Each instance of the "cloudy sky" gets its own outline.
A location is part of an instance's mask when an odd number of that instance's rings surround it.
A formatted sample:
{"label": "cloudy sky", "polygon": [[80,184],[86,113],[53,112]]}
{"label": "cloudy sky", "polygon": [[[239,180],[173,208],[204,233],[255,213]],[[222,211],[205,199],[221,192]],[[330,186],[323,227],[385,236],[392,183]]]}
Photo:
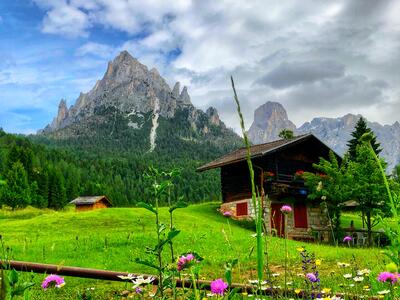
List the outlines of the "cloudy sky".
{"label": "cloudy sky", "polygon": [[291,118],[298,126],[316,116],[336,117],[349,113],[361,113],[371,120],[389,124],[400,119],[400,1],[353,0],[331,1],[270,1],[262,0],[258,1],[114,0],[16,0],[0,2],[0,126],[9,132],[30,133],[45,126],[55,115],[60,98],[66,98],[70,106],[82,90],[87,92],[104,73],[108,61],[125,49],[150,67],[156,67],[171,85],[176,81],[188,86],[193,103],[201,109],[214,105],[228,126],[237,128],[229,76],[234,76],[244,110],[247,126],[251,124],[254,109],[269,100],[282,102]]}

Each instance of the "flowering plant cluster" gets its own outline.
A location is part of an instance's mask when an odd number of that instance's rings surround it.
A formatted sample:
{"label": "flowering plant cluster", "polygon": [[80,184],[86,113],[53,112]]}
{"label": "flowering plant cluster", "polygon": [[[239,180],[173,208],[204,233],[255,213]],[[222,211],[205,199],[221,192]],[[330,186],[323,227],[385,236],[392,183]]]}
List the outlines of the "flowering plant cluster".
{"label": "flowering plant cluster", "polygon": [[46,290],[47,289],[51,287],[62,288],[65,284],[64,278],[57,275],[48,275],[44,280],[41,285],[42,288]]}
{"label": "flowering plant cluster", "polygon": [[317,265],[315,257],[315,254],[311,253],[310,253],[304,248],[299,249],[301,250],[300,254],[302,263],[302,270],[304,275],[305,281],[305,283],[312,298],[319,298],[321,297],[320,288],[320,282],[319,273],[317,269]]}
{"label": "flowering plant cluster", "polygon": [[398,282],[399,276],[400,275],[396,272],[397,273],[393,273],[385,271],[386,272],[382,272],[378,275],[377,280],[380,282],[390,282],[392,285]]}
{"label": "flowering plant cluster", "polygon": [[211,290],[212,293],[216,295],[223,296],[228,287],[228,284],[221,279],[217,279],[213,281],[212,281],[210,286]]}
{"label": "flowering plant cluster", "polygon": [[180,271],[190,267],[199,262],[199,260],[197,260],[194,254],[190,253],[186,254],[188,255],[183,255],[178,258],[177,265],[177,270]]}
{"label": "flowering plant cluster", "polygon": [[301,178],[304,174],[305,172],[302,170],[297,170],[295,173],[295,177],[297,178]]}
{"label": "flowering plant cluster", "polygon": [[282,210],[280,211],[284,214],[288,214],[292,212],[292,210],[291,206],[287,205],[283,205],[280,210]]}

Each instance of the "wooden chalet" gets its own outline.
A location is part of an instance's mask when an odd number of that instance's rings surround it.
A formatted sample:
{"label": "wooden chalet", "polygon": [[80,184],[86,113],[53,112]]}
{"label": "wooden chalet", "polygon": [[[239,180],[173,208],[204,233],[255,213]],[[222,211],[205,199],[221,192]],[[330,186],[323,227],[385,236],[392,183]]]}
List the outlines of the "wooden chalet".
{"label": "wooden chalet", "polygon": [[[308,191],[301,176],[303,172],[316,172],[312,165],[319,162],[320,157],[328,159],[331,149],[312,134],[307,134],[287,140],[284,139],[257,145],[251,147],[251,156],[254,168],[256,185],[261,193],[261,185],[266,195],[262,197],[266,227],[279,236],[283,235],[285,226],[283,226],[284,219],[280,210],[283,204],[288,204],[293,208],[293,212],[288,216],[286,227],[289,238],[305,240],[310,239],[317,233],[321,237],[321,232],[327,232],[327,218],[320,206],[319,201],[310,201],[307,197]],[[241,148],[204,165],[197,169],[199,172],[217,168],[221,168],[221,184],[223,204],[220,209],[222,213],[229,211],[235,219],[252,218],[254,214],[251,197],[251,183],[246,159],[247,149]],[[327,234],[323,238],[328,239]],[[342,159],[336,154],[339,160]]]}
{"label": "wooden chalet", "polygon": [[76,211],[87,211],[97,209],[107,208],[112,206],[111,202],[110,202],[106,196],[86,196],[84,197],[79,197],[70,202],[71,204],[75,204]]}

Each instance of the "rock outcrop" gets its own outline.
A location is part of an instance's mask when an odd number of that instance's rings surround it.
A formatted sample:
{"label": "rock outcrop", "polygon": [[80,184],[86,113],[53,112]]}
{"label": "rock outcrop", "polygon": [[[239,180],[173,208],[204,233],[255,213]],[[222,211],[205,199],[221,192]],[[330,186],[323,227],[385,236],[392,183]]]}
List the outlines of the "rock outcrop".
{"label": "rock outcrop", "polygon": [[284,129],[296,130],[295,124],[291,122],[288,118],[287,113],[283,106],[277,102],[267,102],[256,109],[254,113],[254,120],[248,132],[249,138],[252,143],[258,144],[279,139],[279,133]]}

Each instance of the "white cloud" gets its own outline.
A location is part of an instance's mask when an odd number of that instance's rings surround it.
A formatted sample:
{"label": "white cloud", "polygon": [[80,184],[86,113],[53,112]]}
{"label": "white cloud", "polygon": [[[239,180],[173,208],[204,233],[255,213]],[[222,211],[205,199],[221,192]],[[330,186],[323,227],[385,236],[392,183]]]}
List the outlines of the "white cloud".
{"label": "white cloud", "polygon": [[[43,23],[43,31],[71,36],[87,36],[94,26],[126,32],[129,37],[122,45],[116,46],[116,50],[126,49],[150,67],[157,67],[170,83],[179,79],[183,84],[187,84],[194,103],[199,106],[215,105],[230,126],[234,126],[234,110],[220,111],[226,107],[220,104],[231,98],[229,75],[234,75],[238,88],[243,96],[250,119],[256,106],[268,100],[280,101],[287,105],[293,119],[298,122],[309,120],[311,111],[314,115],[340,114],[345,110],[354,112],[361,111],[370,112],[369,119],[384,122],[391,121],[398,117],[383,112],[388,103],[394,103],[399,100],[393,96],[400,94],[400,61],[400,20],[397,13],[399,6],[397,1],[356,0],[331,2],[306,0],[302,1],[292,0],[282,2],[258,0],[250,1],[209,1],[120,0],[75,0],[65,1],[35,0],[47,13]],[[77,50],[76,54],[84,57],[90,54],[107,60],[114,54],[112,46],[89,42]],[[269,86],[254,86],[254,81],[267,77]],[[174,60],[170,60],[169,53],[178,47],[182,53]],[[287,80],[283,86],[279,86],[276,70],[284,80],[289,74],[293,80]],[[294,108],[300,106],[308,108],[308,111]],[[331,62],[325,65],[312,62]]]}
{"label": "white cloud", "polygon": [[87,30],[90,26],[89,20],[87,15],[81,10],[77,8],[64,3],[54,7],[46,13],[42,26],[42,30],[44,33],[59,34],[71,37],[87,36],[88,34]]}
{"label": "white cloud", "polygon": [[115,50],[112,46],[100,43],[91,42],[87,42],[76,50],[76,55],[79,56],[91,55],[106,59],[110,59],[111,57],[115,52]]}

